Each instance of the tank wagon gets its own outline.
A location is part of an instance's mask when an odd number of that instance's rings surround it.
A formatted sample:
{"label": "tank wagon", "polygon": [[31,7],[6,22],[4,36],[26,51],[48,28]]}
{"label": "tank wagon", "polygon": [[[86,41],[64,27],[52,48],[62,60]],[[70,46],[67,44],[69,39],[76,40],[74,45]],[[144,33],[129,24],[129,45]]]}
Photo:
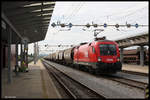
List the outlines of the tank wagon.
{"label": "tank wagon", "polygon": [[63,59],[64,61],[64,50],[62,50],[58,52],[58,62],[62,64],[64,63]]}
{"label": "tank wagon", "polygon": [[[118,45],[116,42],[108,40],[98,40],[90,43],[84,43],[74,47],[51,54],[49,54],[53,56],[50,58],[49,58],[50,60],[58,63],[73,66],[78,66],[79,69],[86,69],[90,72],[95,73],[116,73],[117,71],[121,71],[122,65],[120,61],[120,54],[119,50]],[[57,57],[52,57],[55,56],[58,55],[58,60]]]}
{"label": "tank wagon", "polygon": [[74,48],[75,47],[64,50],[64,62],[66,65],[70,65],[73,64],[74,58]]}

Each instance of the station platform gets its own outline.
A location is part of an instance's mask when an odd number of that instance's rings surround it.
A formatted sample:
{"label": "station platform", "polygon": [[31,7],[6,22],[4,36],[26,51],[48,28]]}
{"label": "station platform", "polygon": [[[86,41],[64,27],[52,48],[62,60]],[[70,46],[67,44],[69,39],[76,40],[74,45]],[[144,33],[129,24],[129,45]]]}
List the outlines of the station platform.
{"label": "station platform", "polygon": [[55,86],[48,74],[48,73],[45,68],[41,62],[41,60],[38,60],[36,64],[32,63],[34,62],[29,63],[29,72],[24,72],[26,73],[20,72],[18,76],[13,72],[12,75],[12,83],[10,84],[7,83],[7,69],[3,69],[2,74],[2,96],[0,97],[5,98],[55,98],[61,98],[58,91]]}
{"label": "station platform", "polygon": [[149,66],[148,65],[146,66],[137,65],[127,64],[123,64],[122,66],[122,70],[136,72],[148,74],[149,72]]}

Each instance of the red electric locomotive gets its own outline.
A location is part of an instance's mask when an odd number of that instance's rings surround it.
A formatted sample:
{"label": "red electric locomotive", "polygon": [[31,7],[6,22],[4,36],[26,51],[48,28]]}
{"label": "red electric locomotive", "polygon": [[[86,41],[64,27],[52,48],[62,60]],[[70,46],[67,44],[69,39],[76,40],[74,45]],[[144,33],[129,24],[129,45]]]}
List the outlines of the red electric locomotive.
{"label": "red electric locomotive", "polygon": [[118,46],[116,42],[108,40],[97,40],[99,41],[95,41],[91,43],[81,45],[74,48],[74,64],[85,65],[84,67],[88,67],[88,68],[91,72],[98,73],[116,73],[116,72],[121,70],[122,66],[121,62],[120,61],[120,54]]}
{"label": "red electric locomotive", "polygon": [[88,70],[92,73],[97,73],[95,74],[103,73],[107,73],[105,74],[112,73],[116,73],[117,71],[121,71],[122,65],[120,61],[120,54],[118,46],[116,42],[108,40],[102,39],[104,40],[97,40],[93,42],[89,43],[83,43],[78,46],[73,47],[69,49],[63,50],[57,53],[50,54],[50,58],[48,55],[48,58],[52,61],[63,64],[76,67],[80,69],[87,70]]}

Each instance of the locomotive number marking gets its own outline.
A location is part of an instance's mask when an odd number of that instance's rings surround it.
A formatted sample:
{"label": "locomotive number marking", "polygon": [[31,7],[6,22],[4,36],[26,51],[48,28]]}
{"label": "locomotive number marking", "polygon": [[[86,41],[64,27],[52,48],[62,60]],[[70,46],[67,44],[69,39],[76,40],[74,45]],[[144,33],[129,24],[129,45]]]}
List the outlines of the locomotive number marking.
{"label": "locomotive number marking", "polygon": [[107,61],[113,61],[113,59],[107,59]]}

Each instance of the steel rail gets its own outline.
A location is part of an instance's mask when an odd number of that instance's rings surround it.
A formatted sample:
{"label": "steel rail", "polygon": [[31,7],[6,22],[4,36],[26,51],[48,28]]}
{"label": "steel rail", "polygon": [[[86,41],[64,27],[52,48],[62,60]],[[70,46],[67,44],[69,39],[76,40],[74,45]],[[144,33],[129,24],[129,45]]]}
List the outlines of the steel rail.
{"label": "steel rail", "polygon": [[[51,66],[56,70],[63,74],[64,75],[78,84],[79,84],[85,88],[86,88],[91,91],[96,95],[99,97],[105,99],[103,98],[107,98],[105,95],[97,93],[97,92],[92,89],[91,89],[87,86],[85,84],[81,83],[78,81],[74,79],[65,73],[57,69],[52,65],[47,62],[46,63]],[[45,62],[45,61],[44,60],[44,62]]]}
{"label": "steel rail", "polygon": [[[74,99],[78,99],[77,98],[69,89],[60,79],[54,72],[50,71],[50,69],[46,66],[48,65],[45,66],[49,74],[51,74],[57,81],[62,87],[69,96]],[[45,64],[44,63],[44,65],[45,65]]]}
{"label": "steel rail", "polygon": [[144,90],[148,84],[149,83],[146,83],[134,80],[125,78],[124,77],[109,75],[112,77],[110,78],[109,76],[109,78],[105,76],[105,78],[113,81],[119,82],[119,83],[127,85],[133,87]]}
{"label": "steel rail", "polygon": [[[148,83],[140,82],[140,81],[132,80],[132,79],[124,78],[124,77],[120,77],[120,76],[114,76],[114,75],[96,76],[96,77],[107,79],[109,80],[115,81],[125,85],[127,85],[133,87],[144,90],[148,84]],[[94,75],[95,76],[95,75]]]}
{"label": "steel rail", "polygon": [[147,78],[149,74],[148,73],[136,72],[126,70],[122,70],[123,73],[127,73],[135,75],[147,76]]}

